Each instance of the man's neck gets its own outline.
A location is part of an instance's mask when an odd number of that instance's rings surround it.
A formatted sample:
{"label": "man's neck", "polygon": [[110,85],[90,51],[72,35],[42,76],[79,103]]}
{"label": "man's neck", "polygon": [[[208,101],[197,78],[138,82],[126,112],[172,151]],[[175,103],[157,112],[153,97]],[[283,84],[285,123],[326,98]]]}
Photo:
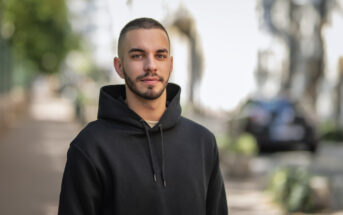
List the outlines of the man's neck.
{"label": "man's neck", "polygon": [[142,119],[152,121],[159,121],[163,114],[166,108],[166,91],[164,91],[160,97],[154,100],[148,100],[140,97],[135,94],[128,89],[126,87],[126,102],[130,109],[131,109],[139,115]]}

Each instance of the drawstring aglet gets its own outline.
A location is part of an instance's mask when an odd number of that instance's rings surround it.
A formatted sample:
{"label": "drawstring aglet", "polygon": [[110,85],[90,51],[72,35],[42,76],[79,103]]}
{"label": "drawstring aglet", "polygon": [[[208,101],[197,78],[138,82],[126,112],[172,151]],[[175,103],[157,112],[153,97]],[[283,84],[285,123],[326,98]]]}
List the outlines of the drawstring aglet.
{"label": "drawstring aglet", "polygon": [[157,182],[157,178],[155,172],[153,178],[154,176],[154,182]]}
{"label": "drawstring aglet", "polygon": [[163,184],[165,188],[166,186],[166,181],[164,179]]}

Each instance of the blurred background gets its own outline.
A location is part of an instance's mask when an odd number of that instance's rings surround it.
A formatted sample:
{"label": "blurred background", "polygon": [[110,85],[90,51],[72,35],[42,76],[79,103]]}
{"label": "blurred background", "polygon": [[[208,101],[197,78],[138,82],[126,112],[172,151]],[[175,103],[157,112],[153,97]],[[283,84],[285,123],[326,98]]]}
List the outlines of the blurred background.
{"label": "blurred background", "polygon": [[57,213],[60,185],[69,143],[88,122],[96,119],[99,90],[102,85],[123,83],[115,73],[112,62],[117,52],[117,41],[121,28],[130,20],[140,17],[152,17],[162,22],[170,34],[174,68],[170,81],[182,86],[182,99],[183,115],[205,125],[216,135],[221,157],[221,166],[226,186],[228,203],[231,214],[254,215],[265,214],[343,214],[343,0],[259,0],[253,1],[215,0],[211,1],[181,0],[170,1],[162,0],[0,0],[0,214],[21,214],[48,215]]}

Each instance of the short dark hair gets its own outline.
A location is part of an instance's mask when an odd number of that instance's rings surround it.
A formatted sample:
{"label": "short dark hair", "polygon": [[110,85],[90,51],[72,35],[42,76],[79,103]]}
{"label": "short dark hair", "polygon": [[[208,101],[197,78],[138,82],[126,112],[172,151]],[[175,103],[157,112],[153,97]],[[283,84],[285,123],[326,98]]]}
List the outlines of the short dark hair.
{"label": "short dark hair", "polygon": [[124,26],[121,31],[119,36],[118,43],[118,54],[119,58],[122,58],[122,51],[123,41],[125,37],[125,34],[129,31],[139,29],[159,29],[163,30],[166,34],[169,42],[170,43],[169,35],[168,34],[166,30],[162,24],[154,19],[150,18],[142,17],[144,18],[138,18],[131,21]]}

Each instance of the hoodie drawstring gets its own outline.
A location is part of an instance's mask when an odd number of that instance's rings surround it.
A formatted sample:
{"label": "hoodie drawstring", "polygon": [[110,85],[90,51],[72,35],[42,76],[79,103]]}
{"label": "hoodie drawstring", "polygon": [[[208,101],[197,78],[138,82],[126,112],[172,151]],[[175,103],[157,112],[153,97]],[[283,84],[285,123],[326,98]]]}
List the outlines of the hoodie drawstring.
{"label": "hoodie drawstring", "polygon": [[155,183],[157,180],[156,174],[156,170],[154,164],[152,156],[152,149],[150,137],[147,126],[144,123],[143,121],[143,123],[145,130],[146,135],[148,140],[148,145],[150,157],[150,160],[152,168],[153,174],[153,179]]}
{"label": "hoodie drawstring", "polygon": [[[153,161],[152,149],[152,145],[149,133],[148,128],[144,120],[142,119],[141,121],[144,127],[144,128],[148,142],[148,146],[149,150],[150,160],[153,174],[153,178],[154,182],[157,182],[156,171],[155,165]],[[159,125],[161,137],[161,174],[164,188],[165,186],[166,188],[165,171],[165,167],[164,154],[164,150],[163,133],[163,129],[162,124]]]}
{"label": "hoodie drawstring", "polygon": [[161,137],[161,159],[162,165],[161,170],[163,183],[164,187],[166,187],[165,172],[165,168],[164,153],[164,148],[163,133],[163,129],[162,124],[159,124],[160,131]]}

